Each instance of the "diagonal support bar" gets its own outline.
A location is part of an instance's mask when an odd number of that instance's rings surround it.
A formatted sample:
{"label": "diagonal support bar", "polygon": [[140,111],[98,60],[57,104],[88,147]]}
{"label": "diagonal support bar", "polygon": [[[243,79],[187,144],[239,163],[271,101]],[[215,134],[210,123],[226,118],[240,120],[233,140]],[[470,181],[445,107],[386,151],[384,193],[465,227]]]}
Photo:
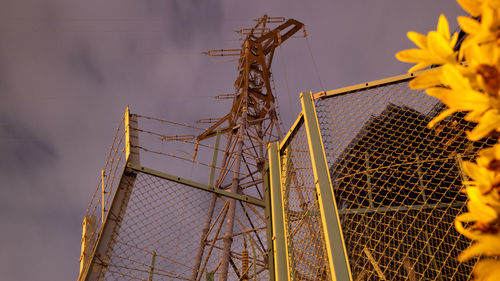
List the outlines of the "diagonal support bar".
{"label": "diagonal support bar", "polygon": [[304,120],[314,175],[316,188],[324,233],[327,254],[332,280],[339,281],[352,280],[347,254],[343,237],[337,206],[335,200],[322,140],[313,99],[312,93],[301,93],[300,97],[304,116]]}
{"label": "diagonal support bar", "polygon": [[285,211],[282,197],[281,178],[281,166],[278,147],[279,147],[279,143],[276,142],[270,143],[268,148],[269,152],[270,189],[272,226],[273,234],[273,249],[275,273],[275,280],[289,280],[289,266],[287,248],[288,250],[285,228]]}
{"label": "diagonal support bar", "polygon": [[148,168],[130,163],[128,163],[127,167],[136,172],[140,172],[154,176],[164,179],[172,181],[195,188],[226,197],[229,198],[249,203],[260,207],[265,208],[265,202],[254,197],[249,196],[230,192],[222,189],[216,188],[202,184],[186,179]]}

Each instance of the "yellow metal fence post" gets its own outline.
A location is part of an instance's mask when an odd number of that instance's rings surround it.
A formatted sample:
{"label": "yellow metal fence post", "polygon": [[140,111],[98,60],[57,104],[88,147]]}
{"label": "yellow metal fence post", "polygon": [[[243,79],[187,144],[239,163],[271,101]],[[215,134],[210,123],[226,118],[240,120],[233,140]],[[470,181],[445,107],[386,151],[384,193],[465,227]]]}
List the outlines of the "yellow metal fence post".
{"label": "yellow metal fence post", "polygon": [[289,269],[287,241],[286,237],[284,216],[285,212],[282,198],[281,177],[281,167],[279,153],[279,144],[276,142],[269,144],[269,161],[270,183],[271,205],[272,226],[273,232],[273,248],[274,260],[275,276],[276,280],[289,280]]}
{"label": "yellow metal fence post", "polygon": [[336,281],[352,280],[348,259],[339,218],[337,206],[335,200],[322,140],[313,99],[312,93],[301,93],[300,97],[301,99],[302,109],[304,113],[304,120],[314,175],[322,224],[324,232],[327,255],[332,279]]}
{"label": "yellow metal fence post", "polygon": [[138,144],[139,146],[139,139],[137,130],[138,126],[137,115],[131,115],[129,107],[127,105],[125,116],[125,140],[126,158],[127,162],[139,165],[140,164],[139,149]]}

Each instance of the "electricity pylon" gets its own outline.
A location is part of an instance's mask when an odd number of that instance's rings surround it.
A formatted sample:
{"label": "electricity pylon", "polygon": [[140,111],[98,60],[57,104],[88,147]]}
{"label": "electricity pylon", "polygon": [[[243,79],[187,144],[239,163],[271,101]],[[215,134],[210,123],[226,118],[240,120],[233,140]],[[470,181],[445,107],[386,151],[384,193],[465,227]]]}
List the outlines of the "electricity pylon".
{"label": "electricity pylon", "polygon": [[[218,176],[214,184],[212,176],[211,183],[216,188],[224,189],[234,193],[242,194],[263,199],[263,180],[267,159],[267,144],[279,140],[282,135],[279,125],[271,83],[271,75],[270,71],[275,49],[300,30],[305,30],[303,24],[293,19],[286,20],[282,18],[265,16],[257,20],[257,24],[252,28],[237,31],[240,35],[245,36],[241,49],[219,50],[208,51],[206,54],[214,56],[238,55],[238,76],[234,83],[235,89],[232,107],[228,114],[219,120],[197,137],[197,143],[220,134],[226,134],[226,142]],[[239,271],[231,258],[231,252],[234,235],[233,231],[236,213],[236,206],[237,202],[233,199],[228,199],[228,208],[216,215],[214,211],[218,197],[214,195],[211,202],[192,275],[192,280],[199,280],[202,274],[200,267],[202,260],[210,257],[203,257],[208,231],[213,220],[221,215],[225,217],[225,229],[223,233],[223,247],[216,273],[220,280],[227,280],[230,262],[240,279],[245,280],[244,256],[242,260],[242,265]],[[271,30],[267,25],[271,23],[282,23]],[[246,217],[252,226],[254,225],[243,207]],[[254,227],[252,231],[256,236],[259,230]]]}

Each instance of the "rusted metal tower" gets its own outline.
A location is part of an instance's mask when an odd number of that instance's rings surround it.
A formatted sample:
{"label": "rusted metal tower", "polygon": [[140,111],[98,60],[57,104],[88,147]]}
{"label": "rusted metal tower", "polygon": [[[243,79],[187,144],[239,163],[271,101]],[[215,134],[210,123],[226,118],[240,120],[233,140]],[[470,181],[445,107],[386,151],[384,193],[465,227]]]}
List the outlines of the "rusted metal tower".
{"label": "rusted metal tower", "polygon": [[[226,141],[222,159],[220,163],[221,168],[214,184],[212,173],[210,183],[215,188],[227,190],[235,193],[263,199],[263,185],[264,175],[267,159],[267,144],[278,141],[282,135],[279,125],[271,83],[271,75],[270,71],[275,49],[302,29],[305,37],[304,25],[296,20],[264,16],[256,20],[257,24],[252,28],[236,31],[245,38],[241,49],[221,50],[211,50],[205,54],[213,56],[239,55],[238,76],[234,84],[235,88],[232,107],[228,114],[214,123],[211,127],[197,137],[197,144],[209,138],[226,134]],[[200,269],[203,260],[210,258],[204,252],[208,230],[212,227],[212,222],[219,216],[225,216],[225,229],[222,235],[223,245],[218,268],[216,272],[219,280],[227,280],[229,267],[231,265],[241,280],[245,280],[244,262],[240,270],[231,259],[234,235],[233,230],[236,216],[241,215],[236,212],[237,201],[233,199],[228,199],[228,211],[221,210],[218,215],[214,210],[218,197],[214,195],[211,202],[192,275],[192,280],[198,280],[203,273]],[[242,204],[244,216],[254,228],[247,231],[256,236],[256,240],[260,240],[257,231],[265,231],[253,225],[246,208]],[[267,24],[280,24],[271,30]],[[265,210],[259,210],[263,217]],[[263,243],[259,241],[264,249]]]}

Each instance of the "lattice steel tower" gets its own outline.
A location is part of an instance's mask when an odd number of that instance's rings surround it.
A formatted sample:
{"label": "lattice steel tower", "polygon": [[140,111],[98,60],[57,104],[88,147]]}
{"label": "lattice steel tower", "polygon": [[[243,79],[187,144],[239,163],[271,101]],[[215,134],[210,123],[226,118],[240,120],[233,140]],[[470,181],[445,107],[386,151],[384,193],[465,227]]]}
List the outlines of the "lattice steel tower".
{"label": "lattice steel tower", "polygon": [[[213,50],[205,53],[214,56],[239,55],[238,76],[234,84],[235,88],[232,106],[230,112],[197,137],[197,143],[209,138],[223,134],[227,136],[220,170],[213,187],[227,190],[231,192],[263,199],[263,185],[264,175],[267,159],[267,144],[279,140],[282,134],[279,125],[271,83],[271,74],[270,70],[275,49],[300,30],[305,30],[303,24],[293,19],[276,18],[265,16],[257,20],[257,24],[252,28],[236,31],[245,37],[241,49],[223,50]],[[202,261],[210,259],[209,254],[204,254],[209,229],[213,228],[212,222],[221,216],[226,220],[222,237],[216,237],[211,240],[223,239],[223,246],[216,272],[219,280],[227,280],[230,264],[240,280],[248,279],[248,263],[247,236],[251,243],[256,243],[265,252],[266,247],[262,242],[266,230],[252,221],[252,217],[265,215],[263,210],[252,210],[239,201],[240,211],[237,210],[237,201],[233,199],[226,199],[227,207],[216,212],[215,207],[219,196],[213,195],[193,271],[192,280],[198,280],[203,273],[200,269]],[[244,234],[234,232],[235,221],[245,220],[249,225],[250,229],[243,229]],[[233,254],[236,255],[241,251],[241,269],[232,259]],[[243,245],[232,243],[238,236],[240,240],[243,235]],[[267,26],[271,23],[281,23],[272,30]],[[211,181],[215,178],[211,174]]]}

